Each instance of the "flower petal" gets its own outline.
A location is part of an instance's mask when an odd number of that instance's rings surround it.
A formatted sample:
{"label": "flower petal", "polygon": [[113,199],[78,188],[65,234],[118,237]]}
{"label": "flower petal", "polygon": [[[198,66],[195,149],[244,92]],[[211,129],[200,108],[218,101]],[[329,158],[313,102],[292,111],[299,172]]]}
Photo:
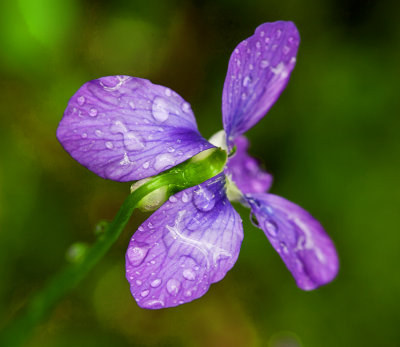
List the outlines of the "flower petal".
{"label": "flower petal", "polygon": [[187,189],[173,196],[144,223],[138,229],[131,239],[126,255],[126,276],[130,284],[132,294],[139,305],[144,308],[153,309],[176,306],[203,296],[211,284],[222,279],[232,267],[237,260],[243,235],[241,219],[228,200],[225,194],[225,176],[221,174],[197,186]]}
{"label": "flower petal", "polygon": [[229,144],[237,136],[243,133],[255,125],[266,113],[275,102],[288,82],[291,71],[294,67],[300,38],[296,26],[291,22],[278,21],[278,22],[261,24],[255,31],[254,35],[243,41],[236,47],[230,58],[227,74],[224,85],[222,101],[223,124]]}
{"label": "flower petal", "polygon": [[273,179],[272,175],[262,170],[257,160],[247,154],[247,149],[249,145],[247,138],[243,136],[239,136],[233,141],[236,146],[236,151],[234,155],[229,158],[225,172],[232,175],[232,179],[243,194],[252,193],[263,193],[269,190]]}
{"label": "flower petal", "polygon": [[274,248],[279,254],[294,277],[299,287],[305,290],[312,290],[333,280],[337,273],[339,266],[338,258],[334,245],[319,222],[315,219],[306,211],[297,205],[281,197],[270,194],[254,194],[246,196],[246,200],[250,204],[252,212],[258,220],[259,226],[264,232]]}
{"label": "flower petal", "polygon": [[199,134],[194,116],[188,103],[183,100],[179,95],[168,88],[153,84],[147,80],[125,76],[111,76],[101,78],[85,83],[70,100],[66,110],[57,130],[57,137],[65,149],[80,163],[101,177],[118,181],[130,181],[140,179],[154,175],[180,163],[204,150],[214,147]]}

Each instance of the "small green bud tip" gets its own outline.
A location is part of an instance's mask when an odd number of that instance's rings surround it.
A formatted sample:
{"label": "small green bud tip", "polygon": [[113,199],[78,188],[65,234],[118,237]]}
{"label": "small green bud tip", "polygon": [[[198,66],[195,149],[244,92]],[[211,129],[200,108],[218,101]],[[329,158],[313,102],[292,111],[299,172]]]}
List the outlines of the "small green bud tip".
{"label": "small green bud tip", "polygon": [[88,244],[82,242],[78,242],[73,244],[68,248],[68,249],[66,253],[66,260],[71,263],[78,263],[83,260],[83,259],[86,254],[89,247]]}

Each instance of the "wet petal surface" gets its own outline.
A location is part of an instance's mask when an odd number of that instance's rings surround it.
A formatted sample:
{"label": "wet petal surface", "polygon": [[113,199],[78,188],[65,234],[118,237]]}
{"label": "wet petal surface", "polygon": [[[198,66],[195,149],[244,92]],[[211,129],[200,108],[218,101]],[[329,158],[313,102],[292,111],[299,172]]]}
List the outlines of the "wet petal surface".
{"label": "wet petal surface", "polygon": [[272,245],[282,258],[287,267],[294,277],[299,287],[305,290],[312,290],[333,280],[337,273],[339,266],[337,254],[334,245],[319,222],[306,211],[297,205],[281,197],[270,194],[254,194],[246,196],[248,204],[250,204],[252,212],[258,220],[259,228],[262,229]]}
{"label": "wet petal surface", "polygon": [[254,126],[266,113],[275,102],[285,87],[295,64],[300,37],[296,27],[292,22],[279,21],[279,22],[261,24],[256,30],[254,35],[243,41],[236,47],[230,58],[227,74],[224,85],[222,101],[223,124],[229,144],[236,137]]}
{"label": "wet petal surface", "polygon": [[237,259],[243,237],[243,232],[241,219],[226,197],[224,188],[225,182],[224,175],[220,174],[198,186],[187,189],[173,196],[144,223],[140,226],[131,239],[126,255],[126,276],[130,284],[132,294],[139,305],[144,308],[153,309],[175,306],[188,302],[200,297],[206,293],[211,283],[221,280],[232,267]]}
{"label": "wet petal surface", "polygon": [[120,181],[130,181],[140,179],[154,175],[180,163],[202,151],[212,147],[198,132],[196,122],[189,104],[182,99],[178,94],[168,88],[153,84],[147,80],[125,76],[111,76],[101,78],[85,83],[70,100],[57,131],[57,136],[62,145],[73,158],[93,172],[104,178]]}
{"label": "wet petal surface", "polygon": [[269,190],[273,180],[272,175],[262,170],[258,161],[247,154],[247,150],[249,143],[247,139],[243,136],[239,136],[233,141],[236,146],[236,151],[234,155],[229,158],[225,172],[231,175],[232,179],[243,194],[252,193],[263,193]]}

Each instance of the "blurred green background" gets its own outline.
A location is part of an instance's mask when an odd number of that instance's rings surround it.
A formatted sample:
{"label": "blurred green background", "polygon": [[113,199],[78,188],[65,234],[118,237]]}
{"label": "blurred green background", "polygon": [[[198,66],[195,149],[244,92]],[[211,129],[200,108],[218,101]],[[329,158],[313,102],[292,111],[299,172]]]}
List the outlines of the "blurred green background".
{"label": "blurred green background", "polygon": [[398,95],[400,71],[400,5],[397,1],[319,0],[225,1],[79,1],[19,0],[0,3],[0,326],[9,321],[65,262],[66,249],[76,241],[92,243],[95,239],[94,228],[101,219],[111,220],[128,193],[129,185],[101,179],[71,159],[56,140],[55,132],[68,100],[85,81],[103,76],[123,74],[145,78],[173,89],[191,103],[201,132],[207,138],[221,128],[221,94],[229,57],[236,44],[250,35],[260,23],[278,20],[292,20],[298,26],[302,39],[296,67],[286,90],[267,116],[249,132],[252,154],[262,159],[275,178],[272,192],[300,204],[320,220],[336,243],[341,262],[340,273],[334,282],[313,292],[304,292],[298,289],[289,273],[262,233],[248,222],[248,210],[240,209],[244,220],[245,237],[238,262],[223,281],[213,285],[203,298],[177,308],[155,311],[140,310],[132,298],[125,276],[124,257],[130,236],[148,215],[136,212],[120,240],[80,285],[61,301],[45,322],[39,325],[25,346],[241,346],[302,347],[339,346],[400,346],[399,214],[400,210],[400,99]]}

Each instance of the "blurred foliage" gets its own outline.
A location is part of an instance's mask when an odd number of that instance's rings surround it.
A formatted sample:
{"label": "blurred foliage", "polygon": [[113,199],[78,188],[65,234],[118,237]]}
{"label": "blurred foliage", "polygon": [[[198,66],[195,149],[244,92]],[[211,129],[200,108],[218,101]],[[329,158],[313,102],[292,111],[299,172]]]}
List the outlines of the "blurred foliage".
{"label": "blurred foliage", "polygon": [[252,34],[257,25],[267,21],[294,20],[302,37],[297,65],[287,89],[266,117],[248,133],[252,143],[251,152],[262,160],[275,177],[273,192],[300,204],[321,220],[337,245],[341,261],[340,275],[332,284],[313,292],[301,292],[263,234],[248,221],[248,211],[239,207],[244,219],[245,237],[237,264],[220,283],[214,284],[203,298],[177,308],[157,311],[142,310],[135,304],[124,276],[124,255],[130,236],[147,215],[135,213],[124,235],[84,282],[61,302],[45,323],[39,326],[27,346],[304,346],[393,346],[399,344],[400,280],[398,275],[400,234],[398,224],[400,192],[400,128],[398,88],[400,73],[400,4],[394,1],[324,0],[253,1],[246,4],[242,1],[81,1],[20,0],[0,2],[0,278],[0,323],[4,324],[24,306],[32,293],[42,287],[64,262],[67,249],[76,242],[93,243],[95,225],[101,220],[111,220],[129,191],[129,185],[100,179],[72,160],[56,140],[55,131],[69,97],[86,81],[105,75],[124,74],[145,78],[172,88],[192,104],[201,131],[207,138],[221,128],[220,113],[222,88],[230,54],[238,42]]}

